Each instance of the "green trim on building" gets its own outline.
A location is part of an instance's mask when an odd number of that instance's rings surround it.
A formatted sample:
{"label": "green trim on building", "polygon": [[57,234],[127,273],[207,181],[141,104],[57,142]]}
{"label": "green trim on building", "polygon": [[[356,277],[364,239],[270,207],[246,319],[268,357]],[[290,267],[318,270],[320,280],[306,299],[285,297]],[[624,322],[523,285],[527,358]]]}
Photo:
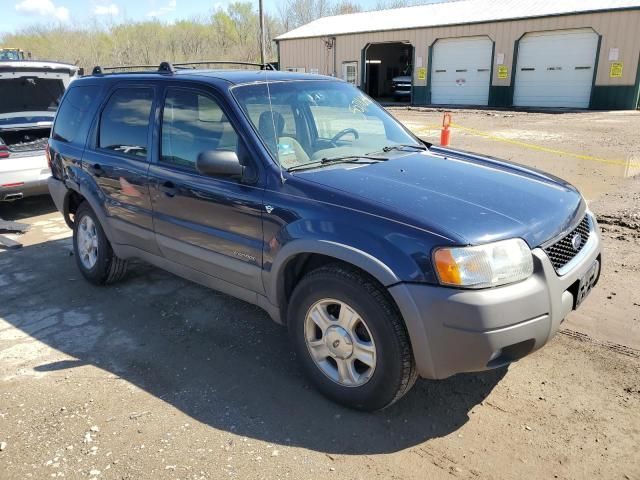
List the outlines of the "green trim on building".
{"label": "green trim on building", "polygon": [[593,105],[595,93],[595,85],[600,56],[601,45],[602,41],[602,35],[598,34],[598,40],[596,53],[594,66],[594,70],[592,80],[592,85],[590,98],[589,103],[589,109],[594,108]]}
{"label": "green trim on building", "polygon": [[432,63],[433,55],[433,47],[437,39],[428,47],[428,61],[427,76],[427,80],[425,98],[425,104],[431,104],[431,93],[432,75],[432,71],[433,61]]}
{"label": "green trim on building", "polygon": [[639,109],[640,109],[640,53],[638,63],[636,74],[635,89],[635,94],[636,102],[635,100],[636,107],[634,108]]}
{"label": "green trim on building", "polygon": [[428,95],[428,88],[425,86],[419,86],[413,85],[412,90],[412,105],[426,105],[429,103],[427,99]]}
{"label": "green trim on building", "polygon": [[360,73],[360,79],[361,79],[359,87],[364,93],[367,90],[366,85],[366,51],[369,43],[364,45],[361,51],[360,68],[359,67]]}
{"label": "green trim on building", "polygon": [[592,91],[592,100],[590,106],[591,109],[602,110],[617,110],[636,109],[638,102],[637,85],[611,86],[601,86],[595,85]]}
{"label": "green trim on building", "polygon": [[512,86],[491,86],[489,92],[489,98],[488,105],[491,107],[512,107],[513,91]]}

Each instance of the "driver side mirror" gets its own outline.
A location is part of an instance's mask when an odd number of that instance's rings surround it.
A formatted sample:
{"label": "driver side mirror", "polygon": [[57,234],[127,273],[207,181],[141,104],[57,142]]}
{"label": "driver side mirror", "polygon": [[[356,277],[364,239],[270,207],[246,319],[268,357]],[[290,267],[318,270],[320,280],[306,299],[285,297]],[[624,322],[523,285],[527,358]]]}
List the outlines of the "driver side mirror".
{"label": "driver side mirror", "polygon": [[236,152],[228,150],[209,150],[200,153],[197,158],[196,163],[196,169],[200,174],[208,176],[233,177],[241,177],[244,173],[245,167],[240,163]]}

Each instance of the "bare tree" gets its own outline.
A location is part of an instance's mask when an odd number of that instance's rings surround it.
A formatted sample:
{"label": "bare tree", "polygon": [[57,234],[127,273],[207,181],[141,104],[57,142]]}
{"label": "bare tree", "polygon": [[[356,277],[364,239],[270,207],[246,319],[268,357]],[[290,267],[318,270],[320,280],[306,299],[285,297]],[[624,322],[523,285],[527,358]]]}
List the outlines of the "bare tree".
{"label": "bare tree", "polygon": [[[178,21],[173,24],[163,23],[157,20],[139,22],[125,21],[117,24],[111,19],[104,21],[93,20],[84,24],[54,24],[47,26],[30,26],[15,33],[0,34],[0,44],[16,45],[33,54],[34,58],[66,61],[90,69],[95,65],[155,64],[165,60],[173,61],[200,60],[237,60],[260,61],[258,13],[254,2],[236,1],[205,16]],[[286,0],[279,5],[277,16],[265,15],[265,38],[272,39],[284,32],[324,16],[360,12],[361,8],[357,0]],[[403,6],[413,3],[407,0],[380,0],[379,8]],[[270,42],[266,45],[267,61],[274,61],[276,56],[275,44]]]}

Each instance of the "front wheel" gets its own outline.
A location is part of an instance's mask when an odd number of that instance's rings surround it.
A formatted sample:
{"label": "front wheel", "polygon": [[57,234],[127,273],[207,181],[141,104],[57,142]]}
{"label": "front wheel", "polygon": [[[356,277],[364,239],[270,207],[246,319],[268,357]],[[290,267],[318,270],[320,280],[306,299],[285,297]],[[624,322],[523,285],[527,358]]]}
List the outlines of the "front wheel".
{"label": "front wheel", "polygon": [[96,215],[87,203],[83,202],[78,208],[74,217],[73,244],[76,262],[83,276],[92,283],[99,285],[113,283],[121,279],[126,274],[127,262],[116,256],[102,228]]}
{"label": "front wheel", "polygon": [[288,314],[290,331],[297,355],[305,372],[320,391],[331,399],[348,407],[369,411],[385,408],[401,398],[413,385],[417,376],[408,335],[400,314],[386,291],[371,278],[357,270],[341,264],[332,264],[313,271],[305,276],[295,289],[291,299]]}

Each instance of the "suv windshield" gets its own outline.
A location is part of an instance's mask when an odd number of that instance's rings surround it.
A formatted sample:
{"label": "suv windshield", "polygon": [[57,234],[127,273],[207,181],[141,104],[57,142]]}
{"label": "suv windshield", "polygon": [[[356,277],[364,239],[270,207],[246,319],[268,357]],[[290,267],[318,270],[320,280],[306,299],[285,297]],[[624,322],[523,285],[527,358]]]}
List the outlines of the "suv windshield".
{"label": "suv windshield", "polygon": [[290,82],[270,82],[268,86],[264,83],[234,87],[233,94],[271,152],[286,169],[314,163],[321,165],[320,160],[344,157],[367,157],[395,146],[399,148],[410,147],[425,148],[381,107],[359,90],[349,84],[335,81],[294,81]]}
{"label": "suv windshield", "polygon": [[0,49],[0,61],[17,61],[22,60],[22,56],[19,51],[11,49]]}

